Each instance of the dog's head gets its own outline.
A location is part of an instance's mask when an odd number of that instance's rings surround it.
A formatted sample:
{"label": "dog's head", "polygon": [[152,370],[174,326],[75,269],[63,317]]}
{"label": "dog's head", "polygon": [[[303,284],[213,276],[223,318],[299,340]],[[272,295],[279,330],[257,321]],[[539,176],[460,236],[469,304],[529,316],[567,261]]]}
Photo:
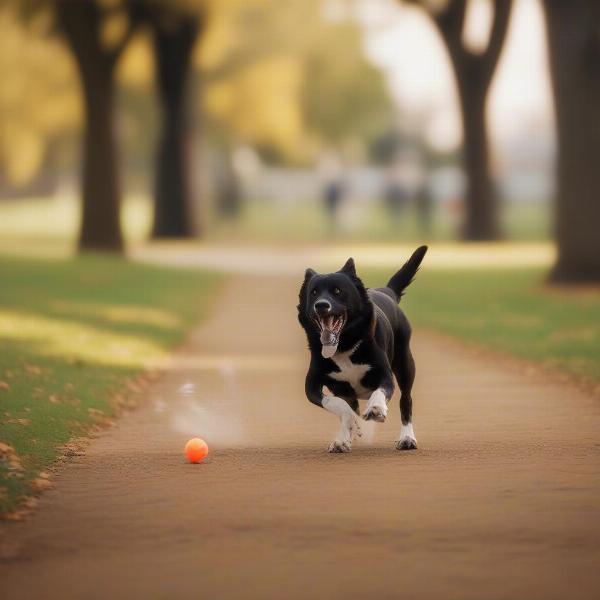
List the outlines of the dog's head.
{"label": "dog's head", "polygon": [[322,355],[326,358],[333,356],[337,350],[340,340],[365,322],[370,322],[372,315],[372,307],[363,284],[356,274],[354,260],[350,258],[338,272],[327,274],[319,274],[310,268],[306,270],[304,281],[300,289],[298,309],[299,321],[306,331],[310,345],[320,343]]}

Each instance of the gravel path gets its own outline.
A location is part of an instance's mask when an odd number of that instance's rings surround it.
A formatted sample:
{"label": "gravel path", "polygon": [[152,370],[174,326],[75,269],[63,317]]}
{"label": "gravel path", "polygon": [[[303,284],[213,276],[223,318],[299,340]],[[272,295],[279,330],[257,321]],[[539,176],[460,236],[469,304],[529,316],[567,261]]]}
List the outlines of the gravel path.
{"label": "gravel path", "polygon": [[[600,407],[583,394],[496,363],[453,343],[416,331],[414,345],[418,371],[415,397],[415,428],[420,450],[401,453],[392,448],[400,422],[396,400],[386,425],[365,423],[365,434],[349,455],[331,455],[324,451],[338,427],[333,416],[310,405],[303,396],[303,382],[308,355],[295,313],[297,282],[287,276],[234,276],[226,286],[211,319],[198,329],[142,405],[92,442],[85,454],[64,466],[56,480],[56,488],[42,496],[38,513],[27,522],[3,525],[4,560],[0,564],[1,598],[245,598],[334,598],[513,599],[592,598],[600,588]],[[186,465],[181,448],[193,434],[206,438],[212,448],[208,461],[200,465]]]}

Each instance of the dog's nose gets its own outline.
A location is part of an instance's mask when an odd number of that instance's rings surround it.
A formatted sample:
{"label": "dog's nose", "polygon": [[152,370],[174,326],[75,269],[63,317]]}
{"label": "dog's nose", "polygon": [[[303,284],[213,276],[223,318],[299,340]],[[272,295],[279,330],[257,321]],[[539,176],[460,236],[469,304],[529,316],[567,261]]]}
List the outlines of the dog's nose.
{"label": "dog's nose", "polygon": [[316,312],[321,313],[327,313],[331,311],[331,305],[329,301],[322,299],[318,299],[315,303],[314,307]]}

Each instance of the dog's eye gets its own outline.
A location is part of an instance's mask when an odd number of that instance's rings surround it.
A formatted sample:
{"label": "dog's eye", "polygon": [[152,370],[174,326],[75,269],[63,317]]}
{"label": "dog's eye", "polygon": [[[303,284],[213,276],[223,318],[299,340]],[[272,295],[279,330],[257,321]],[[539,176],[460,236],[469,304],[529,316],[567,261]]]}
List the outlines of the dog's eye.
{"label": "dog's eye", "polygon": [[337,287],[333,289],[333,294],[335,295],[339,295],[341,292],[341,290]]}
{"label": "dog's eye", "polygon": [[317,290],[315,289],[313,289],[311,293],[312,296],[316,296],[317,294]]}

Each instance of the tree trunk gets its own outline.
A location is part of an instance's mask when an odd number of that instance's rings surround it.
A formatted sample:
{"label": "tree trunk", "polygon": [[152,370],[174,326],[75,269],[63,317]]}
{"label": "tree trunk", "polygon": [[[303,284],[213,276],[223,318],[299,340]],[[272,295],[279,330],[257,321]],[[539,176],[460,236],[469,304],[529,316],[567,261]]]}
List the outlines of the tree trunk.
{"label": "tree trunk", "polygon": [[123,251],[123,241],[120,224],[120,189],[118,177],[118,166],[113,117],[114,80],[112,68],[99,68],[88,69],[82,77],[84,92],[86,117],[83,150],[83,177],[82,181],[83,201],[79,246],[83,250],[106,250],[119,252]]}
{"label": "tree trunk", "polygon": [[177,24],[169,23],[165,26],[159,21],[154,23],[153,33],[157,86],[162,115],[162,129],[159,140],[156,162],[155,207],[153,238],[190,237],[198,233],[192,222],[190,211],[191,200],[190,187],[188,147],[189,118],[188,85],[190,77],[191,55],[198,31],[198,18],[191,16],[181,16]]}
{"label": "tree trunk", "polygon": [[501,237],[498,215],[497,198],[490,173],[489,160],[488,130],[486,120],[486,107],[487,89],[481,89],[469,81],[463,81],[458,83],[463,130],[463,144],[462,159],[466,178],[465,211],[462,235],[465,240],[493,240]]}
{"label": "tree trunk", "polygon": [[554,97],[558,136],[557,191],[555,206],[555,232],[558,249],[558,258],[549,278],[556,282],[600,282],[600,44],[597,38],[600,21],[600,11],[596,0],[545,0],[543,4],[546,18],[551,75]]}
{"label": "tree trunk", "polygon": [[58,23],[76,62],[83,91],[85,111],[85,127],[83,149],[82,199],[83,205],[79,249],[121,252],[123,248],[119,214],[120,200],[116,146],[113,118],[114,78],[115,65],[135,29],[137,5],[130,6],[128,28],[120,41],[110,49],[103,46],[101,32],[106,14],[102,6],[94,1],[76,2],[69,0],[55,0],[54,6]]}
{"label": "tree trunk", "polygon": [[493,240],[501,237],[496,194],[490,173],[489,160],[488,133],[485,116],[488,92],[505,39],[513,4],[513,0],[494,0],[494,14],[487,44],[482,52],[471,51],[464,43],[463,34],[468,0],[449,0],[441,11],[432,13],[432,17],[446,46],[452,65],[459,93],[463,130],[463,164],[467,183],[463,237],[468,240]]}

